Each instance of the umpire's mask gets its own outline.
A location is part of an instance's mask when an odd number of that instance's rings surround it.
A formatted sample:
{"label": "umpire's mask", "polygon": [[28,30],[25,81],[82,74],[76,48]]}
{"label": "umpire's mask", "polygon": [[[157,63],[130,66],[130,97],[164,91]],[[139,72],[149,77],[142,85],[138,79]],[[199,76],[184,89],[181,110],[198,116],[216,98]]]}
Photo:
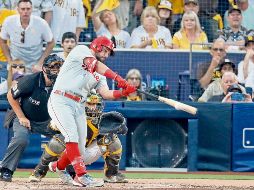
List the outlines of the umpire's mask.
{"label": "umpire's mask", "polygon": [[52,54],[45,58],[42,69],[43,69],[43,72],[45,72],[49,80],[54,84],[55,81],[60,70],[60,68],[64,62],[64,60],[56,55],[57,54]]}

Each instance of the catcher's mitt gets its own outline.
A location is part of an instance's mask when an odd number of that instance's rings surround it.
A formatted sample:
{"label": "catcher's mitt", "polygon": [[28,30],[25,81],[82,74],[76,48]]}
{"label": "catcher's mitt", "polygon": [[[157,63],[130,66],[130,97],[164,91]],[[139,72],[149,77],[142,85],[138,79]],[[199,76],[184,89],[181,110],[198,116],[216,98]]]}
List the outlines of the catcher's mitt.
{"label": "catcher's mitt", "polygon": [[126,121],[122,114],[118,112],[112,111],[111,112],[103,113],[100,118],[98,125],[99,130],[99,134],[103,135],[111,133],[112,134],[120,134],[124,135],[127,134],[128,129],[126,125]]}

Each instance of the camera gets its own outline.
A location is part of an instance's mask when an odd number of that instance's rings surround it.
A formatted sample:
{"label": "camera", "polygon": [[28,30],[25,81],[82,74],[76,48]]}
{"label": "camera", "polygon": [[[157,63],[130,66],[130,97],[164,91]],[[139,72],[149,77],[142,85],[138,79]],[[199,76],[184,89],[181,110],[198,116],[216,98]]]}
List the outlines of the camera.
{"label": "camera", "polygon": [[233,92],[231,95],[231,100],[234,101],[244,101],[245,99],[245,98],[244,94],[237,92]]}

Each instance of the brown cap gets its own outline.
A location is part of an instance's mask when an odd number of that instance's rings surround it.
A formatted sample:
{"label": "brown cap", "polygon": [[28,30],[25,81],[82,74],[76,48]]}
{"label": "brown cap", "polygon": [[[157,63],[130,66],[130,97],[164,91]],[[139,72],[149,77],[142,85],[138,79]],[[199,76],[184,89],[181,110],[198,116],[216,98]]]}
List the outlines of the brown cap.
{"label": "brown cap", "polygon": [[229,8],[228,13],[229,14],[235,11],[239,12],[241,14],[242,13],[240,9],[236,6]]}
{"label": "brown cap", "polygon": [[184,4],[186,5],[187,4],[192,3],[198,5],[198,3],[199,5],[198,0],[185,0]]}

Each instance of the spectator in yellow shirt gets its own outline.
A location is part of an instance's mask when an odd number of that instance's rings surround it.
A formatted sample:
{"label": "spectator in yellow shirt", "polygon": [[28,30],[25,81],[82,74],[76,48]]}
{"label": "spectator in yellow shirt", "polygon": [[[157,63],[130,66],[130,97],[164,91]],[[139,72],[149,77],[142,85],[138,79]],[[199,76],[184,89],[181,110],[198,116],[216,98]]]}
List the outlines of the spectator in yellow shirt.
{"label": "spectator in yellow shirt", "polygon": [[[184,13],[182,20],[180,30],[174,34],[173,39],[173,48],[176,49],[190,49],[191,47],[191,43],[206,43],[208,42],[206,34],[201,29],[199,20],[195,12],[191,11]],[[194,50],[200,50],[204,49],[205,46],[201,44],[199,45],[193,45],[192,48]]]}
{"label": "spectator in yellow shirt", "polygon": [[[0,46],[0,83],[7,79],[7,62],[6,57],[5,57],[1,48]],[[4,9],[0,9],[0,31],[1,33],[1,28],[4,21],[7,17],[18,13],[14,10]]]}

